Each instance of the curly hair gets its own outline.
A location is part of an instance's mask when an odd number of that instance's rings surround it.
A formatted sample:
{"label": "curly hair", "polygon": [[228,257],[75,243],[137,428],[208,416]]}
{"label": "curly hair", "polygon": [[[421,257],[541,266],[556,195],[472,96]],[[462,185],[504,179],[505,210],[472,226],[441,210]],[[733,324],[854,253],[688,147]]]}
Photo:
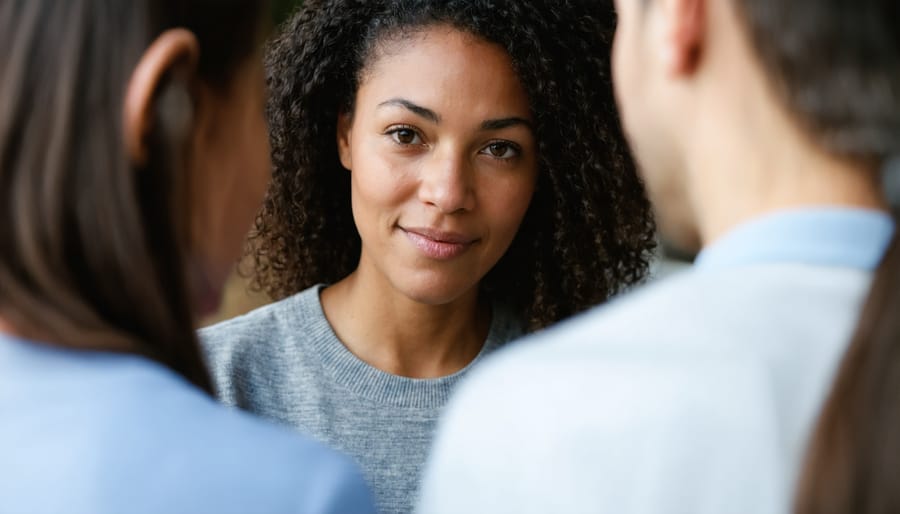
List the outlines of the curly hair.
{"label": "curly hair", "polygon": [[309,0],[297,11],[270,45],[266,61],[270,96],[268,107],[274,166],[272,185],[247,247],[253,285],[279,300],[321,282],[334,283],[352,272],[357,267],[362,245],[351,213],[350,178],[339,162],[336,140],[338,114],[352,111],[357,90],[378,44],[388,38],[406,38],[430,26],[448,25],[506,49],[530,101],[538,145],[538,179],[535,193],[514,241],[498,263],[479,284],[484,292],[516,309],[529,330],[536,330],[598,304],[645,277],[655,242],[651,210],[622,133],[612,91],[609,57],[615,22],[614,11],[609,0]]}

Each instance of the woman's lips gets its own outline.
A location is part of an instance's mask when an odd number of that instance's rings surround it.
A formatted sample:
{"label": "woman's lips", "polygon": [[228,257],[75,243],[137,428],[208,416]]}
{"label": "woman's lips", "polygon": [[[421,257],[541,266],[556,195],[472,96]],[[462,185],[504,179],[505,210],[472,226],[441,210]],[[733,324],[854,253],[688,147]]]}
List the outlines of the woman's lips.
{"label": "woman's lips", "polygon": [[463,254],[478,240],[460,233],[446,232],[428,228],[400,228],[414,246],[427,257],[438,260],[447,260],[455,258]]}

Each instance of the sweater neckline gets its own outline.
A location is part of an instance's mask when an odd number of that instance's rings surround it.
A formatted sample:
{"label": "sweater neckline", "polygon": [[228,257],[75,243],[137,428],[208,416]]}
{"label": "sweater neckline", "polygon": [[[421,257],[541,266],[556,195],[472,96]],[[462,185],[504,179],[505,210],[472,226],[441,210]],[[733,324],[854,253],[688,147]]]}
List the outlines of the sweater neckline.
{"label": "sweater neckline", "polygon": [[504,328],[503,316],[494,308],[487,337],[479,353],[467,366],[453,374],[442,377],[423,379],[405,377],[392,374],[375,367],[356,356],[340,341],[326,317],[321,302],[320,293],[327,286],[320,284],[308,289],[296,297],[298,304],[294,310],[303,320],[294,330],[307,332],[309,337],[302,338],[310,343],[323,368],[330,374],[336,383],[359,396],[365,397],[377,402],[398,407],[426,409],[443,407],[449,399],[455,385],[466,373],[489,353],[506,341],[509,330]]}

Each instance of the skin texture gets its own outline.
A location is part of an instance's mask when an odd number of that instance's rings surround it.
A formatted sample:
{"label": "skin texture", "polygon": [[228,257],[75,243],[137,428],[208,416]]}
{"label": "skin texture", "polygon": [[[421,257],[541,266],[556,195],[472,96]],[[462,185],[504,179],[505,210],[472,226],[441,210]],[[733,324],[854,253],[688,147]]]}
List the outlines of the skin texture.
{"label": "skin texture", "polygon": [[185,171],[188,175],[188,245],[189,251],[188,276],[194,308],[197,315],[202,316],[215,311],[221,299],[223,286],[241,252],[243,241],[263,198],[270,174],[269,147],[264,116],[265,84],[261,55],[256,55],[241,66],[231,83],[224,88],[215,88],[196,79],[196,66],[200,49],[194,34],[182,28],[166,31],[150,45],[135,68],[125,97],[124,122],[126,148],[135,166],[146,164],[148,150],[147,137],[153,126],[158,91],[168,75],[174,76],[186,103],[180,109],[185,117],[182,121],[189,140]]}
{"label": "skin texture", "polygon": [[201,85],[198,114],[192,147],[194,151],[190,160],[191,176],[191,231],[190,238],[191,278],[199,314],[208,314],[216,310],[221,300],[223,286],[241,253],[246,235],[252,224],[266,191],[271,171],[270,151],[264,114],[265,84],[261,57],[257,55],[242,66],[230,87],[223,92]]}
{"label": "skin texture", "polygon": [[488,305],[479,305],[478,283],[509,248],[533,196],[537,172],[536,148],[527,96],[504,49],[444,25],[428,28],[408,40],[385,42],[363,76],[353,113],[343,113],[337,129],[340,161],[350,172],[353,216],[363,244],[358,269],[322,294],[326,314],[342,341],[357,355],[381,369],[406,376],[425,377],[447,375],[465,366],[478,352],[486,335],[490,314]]}
{"label": "skin texture", "polygon": [[822,149],[787,110],[756,56],[732,2],[716,2],[705,0],[655,0],[650,2],[616,1],[619,18],[613,53],[614,79],[625,130],[637,158],[663,234],[675,245],[690,252],[704,247],[741,223],[774,211],[812,205],[829,205],[884,209],[885,204],[876,180],[876,172],[869,163],[840,158]]}

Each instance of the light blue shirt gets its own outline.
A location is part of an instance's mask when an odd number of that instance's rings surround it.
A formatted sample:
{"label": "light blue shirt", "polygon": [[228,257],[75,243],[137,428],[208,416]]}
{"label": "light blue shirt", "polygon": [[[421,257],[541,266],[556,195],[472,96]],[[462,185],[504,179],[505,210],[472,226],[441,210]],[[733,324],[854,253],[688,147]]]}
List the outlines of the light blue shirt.
{"label": "light blue shirt", "polygon": [[511,347],[489,360],[462,385],[441,424],[420,495],[421,513],[492,512],[656,514],[787,513],[811,429],[850,338],[875,268],[894,231],[888,215],[863,210],[811,209],[773,214],[738,227],[703,252],[692,270],[645,288]]}
{"label": "light blue shirt", "polygon": [[221,406],[166,368],[135,356],[63,350],[0,336],[0,513],[12,514],[287,513],[374,513],[373,502],[360,474],[346,458],[287,429],[277,427]]}
{"label": "light blue shirt", "polygon": [[851,267],[870,271],[876,268],[886,248],[894,229],[892,219],[882,212],[865,210],[820,208],[781,212],[763,217],[735,228],[699,254],[695,262],[695,268],[701,270],[724,269],[770,263],[795,263],[833,267]]}

